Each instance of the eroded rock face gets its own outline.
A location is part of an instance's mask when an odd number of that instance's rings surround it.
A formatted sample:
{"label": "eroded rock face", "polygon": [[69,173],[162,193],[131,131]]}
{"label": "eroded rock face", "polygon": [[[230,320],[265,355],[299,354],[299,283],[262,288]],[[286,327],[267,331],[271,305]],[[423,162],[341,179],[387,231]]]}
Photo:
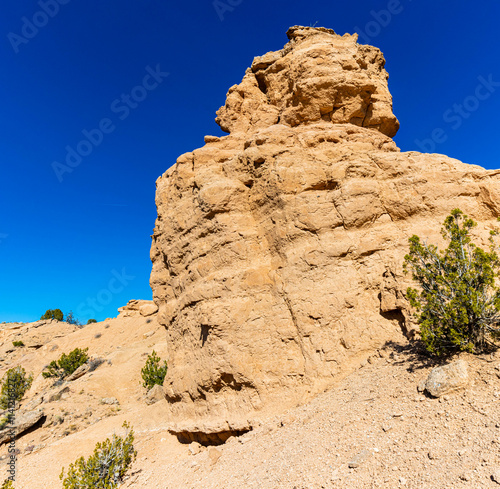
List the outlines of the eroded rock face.
{"label": "eroded rock face", "polygon": [[154,303],[153,301],[143,300],[130,300],[126,305],[118,309],[119,313],[119,317],[139,317],[143,316],[145,317],[150,316],[154,314],[158,311],[158,307]]}
{"label": "eroded rock face", "polygon": [[151,252],[153,267],[151,282],[159,320],[166,327],[169,346],[168,370],[164,386],[172,421],[178,423],[178,433],[210,433],[244,431],[252,425],[255,415],[296,405],[325,388],[367,354],[409,329],[404,295],[409,280],[402,275],[402,258],[408,251],[408,238],[414,233],[442,246],[439,228],[450,211],[457,206],[481,224],[475,229],[478,243],[484,243],[500,212],[499,174],[437,154],[401,153],[390,137],[397,129],[381,53],[375,48],[357,45],[353,36],[337,36],[330,30],[294,27],[289,31],[290,43],[281,51],[256,58],[241,84],[230,89],[225,107],[218,112],[218,121],[231,135],[205,138],[206,146],[183,155],[157,182],[156,202],[158,211]]}
{"label": "eroded rock face", "polygon": [[287,33],[290,40],[283,50],[256,57],[241,83],[230,88],[225,106],[217,112],[217,122],[225,132],[247,131],[251,128],[262,128],[281,122],[293,127],[322,120],[334,123],[349,123],[359,126],[377,129],[384,134],[393,137],[400,126],[392,111],[392,99],[387,86],[388,74],[384,68],[385,60],[380,50],[374,47],[357,44],[357,35],[338,36],[330,29],[295,26],[290,28]]}

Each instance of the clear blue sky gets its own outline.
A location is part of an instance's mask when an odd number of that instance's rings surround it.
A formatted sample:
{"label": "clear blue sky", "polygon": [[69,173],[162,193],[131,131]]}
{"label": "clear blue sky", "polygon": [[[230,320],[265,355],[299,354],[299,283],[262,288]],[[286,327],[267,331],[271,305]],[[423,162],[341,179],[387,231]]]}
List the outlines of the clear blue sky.
{"label": "clear blue sky", "polygon": [[[331,27],[338,33],[361,31],[361,41],[380,47],[386,56],[395,111],[402,125],[395,139],[401,149],[443,153],[491,169],[500,167],[498,151],[500,100],[499,28],[500,6],[497,0],[438,2],[434,0],[332,1],[233,0],[177,2],[161,0],[40,0],[5,0],[0,19],[0,321],[34,321],[48,308],[72,309],[80,319],[115,317],[117,308],[133,298],[150,299],[150,239],[156,215],[154,200],[155,180],[183,153],[203,145],[203,135],[222,133],[214,121],[215,112],[224,102],[227,88],[239,82],[254,56],[284,47],[287,27],[297,24]],[[71,168],[64,160],[78,145],[85,158],[70,157]],[[95,143],[82,143],[84,129]],[[102,136],[95,129],[101,126]]]}

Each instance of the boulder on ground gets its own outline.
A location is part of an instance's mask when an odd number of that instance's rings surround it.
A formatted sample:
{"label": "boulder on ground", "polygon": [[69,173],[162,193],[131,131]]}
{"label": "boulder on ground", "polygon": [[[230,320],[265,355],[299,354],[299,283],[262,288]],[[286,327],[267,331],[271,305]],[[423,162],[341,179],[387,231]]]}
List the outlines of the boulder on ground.
{"label": "boulder on ground", "polygon": [[155,385],[154,387],[149,390],[146,396],[146,403],[149,404],[153,404],[161,400],[165,399],[165,394],[162,386],[160,385]]}
{"label": "boulder on ground", "polygon": [[434,397],[440,397],[446,394],[465,388],[467,385],[469,380],[468,371],[468,365],[466,361],[461,359],[444,366],[434,368],[430,373],[425,383],[425,391]]}
{"label": "boulder on ground", "polygon": [[22,413],[16,413],[15,418],[13,424],[8,426],[0,431],[0,445],[9,442],[37,424],[43,417],[45,413],[41,410],[37,410],[39,411],[34,411]]}

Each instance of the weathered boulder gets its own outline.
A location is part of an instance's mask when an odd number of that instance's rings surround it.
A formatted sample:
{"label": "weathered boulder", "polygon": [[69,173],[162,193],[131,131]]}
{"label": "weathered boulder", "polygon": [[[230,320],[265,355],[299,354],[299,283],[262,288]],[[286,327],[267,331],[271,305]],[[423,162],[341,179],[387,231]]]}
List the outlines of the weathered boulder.
{"label": "weathered boulder", "polygon": [[163,387],[160,385],[155,385],[155,386],[151,388],[148,392],[146,396],[146,404],[150,405],[165,399],[165,395]]}
{"label": "weathered boulder", "polygon": [[449,393],[465,388],[468,384],[469,380],[468,369],[468,365],[466,361],[462,359],[453,362],[446,365],[434,368],[430,373],[425,382],[425,389],[432,397],[440,397]]}
{"label": "weathered boulder", "polygon": [[157,313],[158,309],[158,306],[151,301],[151,303],[141,305],[139,309],[141,316],[147,317]]}
{"label": "weathered boulder", "polygon": [[71,375],[67,377],[66,381],[71,381],[76,380],[80,378],[90,371],[90,363],[86,362],[76,369]]}
{"label": "weathered boulder", "polygon": [[6,443],[10,441],[15,437],[17,437],[36,425],[37,425],[44,416],[44,412],[41,410],[37,410],[39,411],[35,411],[20,413],[16,413],[13,423],[4,429],[0,431],[0,445]]}
{"label": "weathered boulder", "polygon": [[294,27],[289,32],[290,42],[281,50],[256,58],[241,83],[229,90],[225,106],[218,113],[217,122],[231,134],[221,138],[205,138],[206,146],[180,156],[175,165],[157,180],[156,201],[158,212],[151,250],[153,268],[150,281],[160,323],[166,327],[169,352],[169,367],[164,385],[171,422],[177,424],[177,432],[216,433],[233,429],[248,430],[257,414],[300,404],[329,385],[368,352],[407,332],[408,306],[403,294],[410,281],[402,272],[403,257],[408,251],[408,238],[415,233],[441,246],[440,225],[452,209],[458,207],[480,223],[474,230],[478,243],[485,243],[500,211],[500,171],[489,171],[437,154],[401,153],[390,136],[394,135],[399,124],[392,113],[383,56],[377,48],[357,45],[355,36],[339,36],[326,29]]}
{"label": "weathered boulder", "polygon": [[392,138],[400,126],[392,111],[392,99],[387,86],[388,75],[384,68],[385,60],[379,49],[369,46],[357,44],[357,35],[338,36],[330,29],[295,26],[289,29],[287,34],[290,41],[283,50],[256,57],[241,83],[230,88],[225,105],[217,113],[217,121],[224,131],[232,132],[268,127],[281,121],[293,127],[306,123],[324,121],[335,123],[350,123],[358,126],[376,129]]}
{"label": "weathered boulder", "polygon": [[148,316],[153,314],[157,312],[158,308],[153,301],[143,300],[130,300],[126,305],[118,309],[119,313],[119,317],[135,317]]}
{"label": "weathered boulder", "polygon": [[57,390],[57,392],[50,392],[45,395],[44,396],[44,402],[48,402],[49,403],[59,401],[62,399],[66,399],[71,391],[69,386],[67,385],[66,385],[60,389]]}

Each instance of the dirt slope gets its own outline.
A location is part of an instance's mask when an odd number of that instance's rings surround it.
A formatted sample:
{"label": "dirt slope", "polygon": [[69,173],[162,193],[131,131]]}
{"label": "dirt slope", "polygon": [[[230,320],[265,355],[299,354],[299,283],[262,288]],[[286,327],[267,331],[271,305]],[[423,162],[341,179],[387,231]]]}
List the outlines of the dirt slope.
{"label": "dirt slope", "polygon": [[[144,403],[144,390],[140,384],[140,370],[153,347],[163,356],[165,331],[154,320],[148,323],[146,318],[124,318],[111,320],[74,331],[66,325],[57,325],[68,334],[50,341],[36,350],[15,350],[3,358],[1,375],[9,365],[20,363],[37,376],[46,363],[77,346],[89,348],[89,352],[107,360],[92,373],[70,383],[70,392],[60,400],[41,404],[47,417],[44,425],[18,439],[17,447],[20,451],[16,487],[22,489],[60,488],[59,473],[79,456],[91,454],[96,443],[121,430],[122,421],[129,420],[135,428],[138,458],[124,487],[173,489],[200,488],[280,488],[295,489],[344,488],[493,488],[499,486],[491,478],[500,467],[500,353],[478,357],[462,355],[469,363],[471,382],[467,390],[438,399],[429,398],[417,392],[417,386],[434,366],[402,337],[379,352],[367,353],[350,366],[349,372],[330,389],[304,405],[261,421],[260,426],[240,437],[230,438],[224,445],[203,447],[196,443],[182,444],[170,433],[165,400],[149,406]],[[48,393],[47,382],[37,378],[21,409],[28,407],[40,393]],[[0,447],[0,478],[6,469],[6,444]],[[348,466],[360,452],[367,456],[356,469]],[[12,335],[3,328],[0,347],[5,348]],[[115,396],[119,405],[102,405],[99,400]],[[21,331],[27,340],[31,337],[26,324]],[[65,419],[61,424],[53,424],[57,415]],[[30,330],[40,335],[42,326]]]}

